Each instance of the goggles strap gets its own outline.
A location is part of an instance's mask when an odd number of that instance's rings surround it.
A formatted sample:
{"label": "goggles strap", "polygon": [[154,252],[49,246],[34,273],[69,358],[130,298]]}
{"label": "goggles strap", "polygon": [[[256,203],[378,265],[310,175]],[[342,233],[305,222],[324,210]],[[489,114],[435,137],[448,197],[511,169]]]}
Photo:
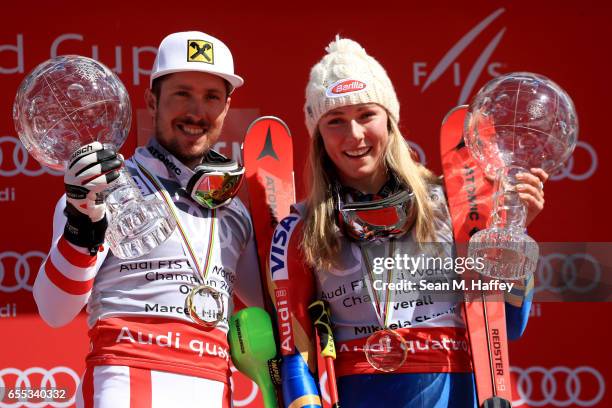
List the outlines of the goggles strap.
{"label": "goggles strap", "polygon": [[197,166],[194,170],[195,173],[199,170],[210,171],[229,172],[233,172],[237,170],[241,170],[243,167],[234,160],[227,157],[211,149],[210,149],[203,158],[202,163]]}
{"label": "goggles strap", "polygon": [[[166,167],[168,174],[176,178],[182,186],[186,185],[192,173],[191,169],[190,169],[178,160],[163,147],[159,143],[155,138],[151,138],[151,139],[146,147],[146,150],[150,156],[160,162]],[[136,150],[142,149],[141,147]]]}

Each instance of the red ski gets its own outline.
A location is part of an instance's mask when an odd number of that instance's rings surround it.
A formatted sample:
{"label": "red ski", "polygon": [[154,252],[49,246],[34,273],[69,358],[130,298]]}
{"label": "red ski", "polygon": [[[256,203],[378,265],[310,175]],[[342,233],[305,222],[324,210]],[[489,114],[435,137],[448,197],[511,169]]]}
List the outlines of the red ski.
{"label": "red ski", "polygon": [[[269,257],[265,256],[269,253],[273,233],[276,226],[282,219],[289,215],[291,205],[295,203],[295,192],[293,166],[293,150],[291,134],[287,126],[281,119],[267,115],[256,120],[248,127],[243,148],[250,208],[254,226],[264,289],[267,310],[270,314],[275,315],[273,306],[269,302],[272,297],[267,293],[272,284],[267,280],[271,274],[267,274]],[[331,357],[327,357],[325,361],[319,356],[318,362],[319,374],[328,369],[328,387],[334,408],[338,406],[335,379]],[[325,400],[325,406],[331,406]]]}
{"label": "red ski", "polygon": [[[293,164],[293,147],[291,135],[287,126],[281,119],[270,116],[266,116],[256,119],[247,130],[243,146],[244,163],[246,172],[250,210],[254,227],[258,251],[263,288],[265,294],[269,286],[267,280],[267,255],[269,251],[273,232],[278,222],[289,214],[291,205],[295,203],[295,194]],[[266,300],[271,299],[266,294]]]}
{"label": "red ski", "polygon": [[[467,106],[459,106],[448,113],[443,121],[441,129],[441,153],[444,178],[458,256],[467,256],[467,243],[472,235],[485,227],[492,209],[493,184],[486,179],[483,172],[473,158],[464,142],[463,135],[464,120],[467,112]],[[478,299],[466,299],[464,309],[471,349],[479,406],[493,406],[491,398],[496,398],[495,406],[507,406],[511,400],[511,384],[510,379],[504,298],[502,293],[483,293],[478,294]],[[507,400],[500,402],[499,398]]]}

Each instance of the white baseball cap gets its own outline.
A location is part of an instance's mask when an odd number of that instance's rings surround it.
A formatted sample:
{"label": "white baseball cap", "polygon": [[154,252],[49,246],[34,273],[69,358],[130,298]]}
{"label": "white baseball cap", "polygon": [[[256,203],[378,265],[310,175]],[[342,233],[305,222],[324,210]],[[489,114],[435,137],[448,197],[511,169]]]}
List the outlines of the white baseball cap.
{"label": "white baseball cap", "polygon": [[151,74],[150,83],[151,87],[154,79],[171,73],[189,71],[199,71],[216,75],[226,80],[235,88],[242,86],[245,81],[239,76],[234,74],[233,58],[230,49],[221,41],[205,33],[196,31],[189,31],[170,34],[163,39],[159,46]]}

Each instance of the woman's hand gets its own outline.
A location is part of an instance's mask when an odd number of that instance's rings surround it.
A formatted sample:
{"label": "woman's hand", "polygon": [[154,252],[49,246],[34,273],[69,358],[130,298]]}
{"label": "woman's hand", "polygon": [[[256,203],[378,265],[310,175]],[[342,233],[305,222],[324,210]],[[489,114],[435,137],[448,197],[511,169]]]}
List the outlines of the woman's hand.
{"label": "woman's hand", "polygon": [[530,224],[533,219],[541,212],[544,206],[544,194],[543,187],[549,176],[542,168],[531,168],[529,173],[521,173],[516,176],[520,183],[516,185],[516,188],[520,198],[526,208],[527,213],[526,222],[526,226]]}

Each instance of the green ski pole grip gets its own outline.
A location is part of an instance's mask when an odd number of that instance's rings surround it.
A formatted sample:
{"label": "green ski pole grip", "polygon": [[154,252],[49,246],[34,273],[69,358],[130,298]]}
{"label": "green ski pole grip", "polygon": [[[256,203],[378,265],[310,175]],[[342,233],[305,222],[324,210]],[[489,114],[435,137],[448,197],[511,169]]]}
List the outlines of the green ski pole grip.
{"label": "green ski pole grip", "polygon": [[274,408],[278,407],[274,383],[270,374],[269,362],[274,359],[277,354],[277,349],[270,317],[264,309],[256,307],[250,307],[241,310],[230,317],[228,338],[232,360],[236,368],[256,383],[261,391],[265,408]]}

